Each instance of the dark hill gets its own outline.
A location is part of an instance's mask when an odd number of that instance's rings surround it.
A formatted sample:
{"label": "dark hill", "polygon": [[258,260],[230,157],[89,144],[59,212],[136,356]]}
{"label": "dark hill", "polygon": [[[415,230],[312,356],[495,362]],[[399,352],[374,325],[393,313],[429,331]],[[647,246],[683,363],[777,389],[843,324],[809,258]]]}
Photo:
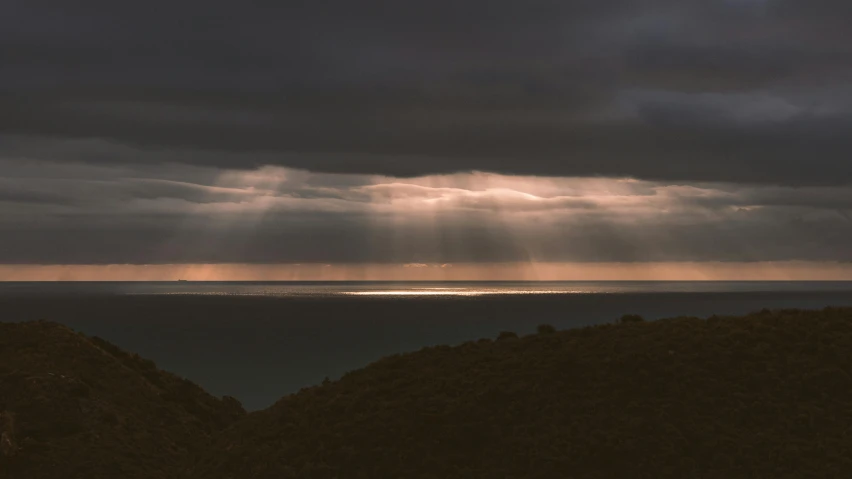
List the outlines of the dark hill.
{"label": "dark hill", "polygon": [[0,478],[72,479],[141,478],[151,479],[187,477],[194,458],[207,453],[206,438],[245,414],[236,399],[215,399],[193,383],[157,369],[153,362],[131,355],[100,339],[86,337],[60,325],[44,322],[0,323]]}
{"label": "dark hill", "polygon": [[684,318],[647,322],[629,316],[620,324],[557,332],[541,327],[541,334],[520,339],[504,333],[499,341],[472,342],[456,347],[437,347],[381,360],[335,381],[288,396],[266,411],[251,414],[221,435],[198,471],[205,478],[656,478],[753,478],[852,477],[852,309],[828,309],[817,312],[764,312],[736,318]]}
{"label": "dark hill", "polygon": [[190,382],[159,370],[149,361],[52,323],[0,324],[0,475],[3,479],[104,478],[282,479],[291,478],[750,478],[852,477],[852,308],[817,311],[767,311],[737,318],[682,318],[648,322],[629,315],[621,323],[560,332],[544,326],[537,335],[519,338],[511,333],[454,347],[436,347],[386,358],[334,381],[286,397],[267,410],[245,415],[236,400],[214,398]]}

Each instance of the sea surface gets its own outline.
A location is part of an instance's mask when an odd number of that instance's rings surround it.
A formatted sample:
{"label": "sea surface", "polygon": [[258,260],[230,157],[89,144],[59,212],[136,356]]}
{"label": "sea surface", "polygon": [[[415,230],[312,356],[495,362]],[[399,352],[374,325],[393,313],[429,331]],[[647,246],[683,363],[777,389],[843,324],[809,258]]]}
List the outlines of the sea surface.
{"label": "sea surface", "polygon": [[457,344],[510,331],[528,335],[544,322],[563,329],[615,321],[623,314],[639,314],[649,319],[677,316],[738,315],[766,308],[819,309],[828,306],[852,306],[852,282],[452,282],[448,283],[338,282],[173,282],[0,282],[0,322],[45,319],[60,322],[86,334],[100,336],[125,349],[154,360],[161,367],[195,381],[213,394],[237,396],[250,411],[268,406],[282,396],[364,366],[384,356],[440,344]]}
{"label": "sea surface", "polygon": [[0,295],[47,294],[55,295],[78,294],[145,295],[211,295],[234,296],[301,297],[317,298],[370,296],[377,297],[474,297],[498,295],[538,295],[656,293],[715,293],[738,292],[852,292],[852,281],[610,281],[514,282],[510,281],[406,282],[365,281],[317,282],[260,282],[246,281],[224,282],[161,281],[157,282],[0,282]]}

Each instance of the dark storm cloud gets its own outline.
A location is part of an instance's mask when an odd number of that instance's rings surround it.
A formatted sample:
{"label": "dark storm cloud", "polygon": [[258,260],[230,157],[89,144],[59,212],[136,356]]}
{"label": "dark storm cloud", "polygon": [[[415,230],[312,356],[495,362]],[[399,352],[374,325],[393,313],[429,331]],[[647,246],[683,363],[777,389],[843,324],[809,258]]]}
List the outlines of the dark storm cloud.
{"label": "dark storm cloud", "polygon": [[[8,0],[0,4],[0,264],[213,263],[408,263],[594,261],[852,261],[852,28],[852,3],[845,0],[541,0],[253,2],[109,2],[101,0]],[[473,169],[500,174],[462,174]]]}
{"label": "dark storm cloud", "polygon": [[246,169],[273,164],[318,171],[409,176],[470,170],[557,176],[624,176],[667,181],[713,181],[810,185],[846,184],[852,181],[852,35],[850,2],[836,0],[592,1],[432,1],[222,2],[137,2],[10,0],[0,6],[0,153],[5,158],[114,164],[164,164],[169,162]]}

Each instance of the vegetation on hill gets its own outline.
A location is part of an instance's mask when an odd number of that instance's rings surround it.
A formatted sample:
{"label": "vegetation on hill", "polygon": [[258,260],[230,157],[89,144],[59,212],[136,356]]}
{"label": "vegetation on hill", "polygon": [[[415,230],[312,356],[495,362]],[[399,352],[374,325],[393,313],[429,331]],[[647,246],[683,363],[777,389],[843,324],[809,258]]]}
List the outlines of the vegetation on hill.
{"label": "vegetation on hill", "polygon": [[58,324],[45,322],[0,323],[0,478],[74,479],[139,478],[153,479],[189,476],[194,458],[209,453],[204,439],[244,415],[243,407],[233,398],[219,399],[209,395],[198,386],[174,375],[158,370],[152,362],[127,353],[101,339],[86,337]]}
{"label": "vegetation on hill", "polygon": [[852,464],[852,310],[828,309],[818,312],[790,311],[758,313],[737,318],[682,318],[644,322],[632,316],[615,324],[543,334],[510,340],[470,342],[456,347],[431,347],[415,353],[389,357],[321,387],[310,388],[285,398],[264,412],[253,413],[224,432],[200,470],[206,478],[640,478],[756,478],[849,477]]}
{"label": "vegetation on hill", "polygon": [[821,311],[763,311],[742,317],[678,318],[650,322],[629,315],[613,324],[563,331],[542,325],[538,334],[522,337],[502,332],[496,340],[480,340],[453,347],[440,346],[388,357],[333,381],[287,396],[266,410],[245,415],[236,400],[213,398],[201,389],[107,343],[49,323],[0,324],[0,478],[84,478],[120,477],[221,479],[352,478],[757,478],[847,477],[852,469],[852,309],[827,308]]}

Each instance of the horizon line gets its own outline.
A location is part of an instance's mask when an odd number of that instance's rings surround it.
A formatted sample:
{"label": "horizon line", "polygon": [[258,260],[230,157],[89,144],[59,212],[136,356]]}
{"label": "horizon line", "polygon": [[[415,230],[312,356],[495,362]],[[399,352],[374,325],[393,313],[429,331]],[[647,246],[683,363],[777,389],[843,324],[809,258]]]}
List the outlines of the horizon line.
{"label": "horizon line", "polygon": [[352,282],[367,281],[390,282],[491,282],[653,281],[852,281],[852,263],[803,261],[725,262],[685,262],[584,262],[465,263],[349,264],[256,264],[234,263],[208,264],[159,264],[143,265],[123,264],[101,265],[20,265],[0,264],[0,282],[168,282],[180,280],[198,282]]}

